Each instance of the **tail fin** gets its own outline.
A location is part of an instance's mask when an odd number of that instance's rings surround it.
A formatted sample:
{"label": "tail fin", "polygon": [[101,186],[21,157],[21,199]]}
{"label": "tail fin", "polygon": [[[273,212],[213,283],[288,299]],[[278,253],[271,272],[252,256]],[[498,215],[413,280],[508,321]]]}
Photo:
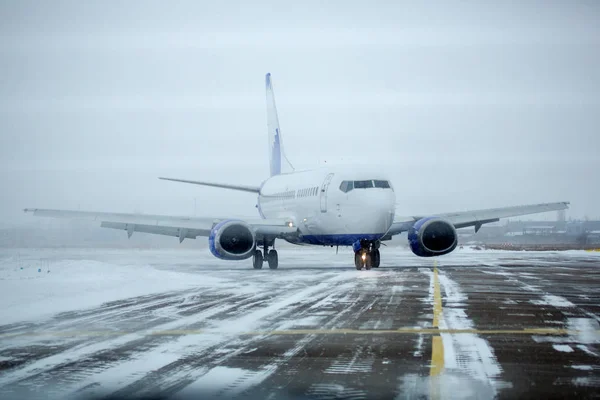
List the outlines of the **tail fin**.
{"label": "tail fin", "polygon": [[277,175],[283,172],[290,172],[294,170],[292,165],[287,158],[283,150],[283,146],[276,107],[273,89],[271,79],[271,73],[266,73],[266,90],[267,112],[267,118],[269,142],[270,172],[271,176]]}

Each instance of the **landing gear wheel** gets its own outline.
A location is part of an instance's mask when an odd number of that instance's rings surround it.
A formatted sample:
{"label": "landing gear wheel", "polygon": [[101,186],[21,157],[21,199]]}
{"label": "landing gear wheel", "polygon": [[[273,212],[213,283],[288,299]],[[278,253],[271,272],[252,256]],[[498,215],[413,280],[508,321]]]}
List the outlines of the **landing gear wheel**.
{"label": "landing gear wheel", "polygon": [[372,261],[370,253],[366,251],[362,250],[355,252],[355,266],[357,270],[361,270],[363,267],[367,270],[370,270],[372,266]]}
{"label": "landing gear wheel", "polygon": [[355,254],[354,261],[355,259],[355,266],[357,270],[361,270],[363,266],[363,262],[361,257],[361,253],[360,251],[356,251]]}
{"label": "landing gear wheel", "polygon": [[375,268],[379,268],[380,264],[380,253],[379,249],[376,249],[371,252],[372,267]]}
{"label": "landing gear wheel", "polygon": [[366,256],[364,261],[365,269],[367,270],[371,270],[372,266],[372,258],[370,253],[369,252],[365,252]]}
{"label": "landing gear wheel", "polygon": [[263,256],[261,251],[259,250],[255,250],[253,257],[253,268],[256,269],[262,269],[263,265]]}
{"label": "landing gear wheel", "polygon": [[278,267],[278,254],[276,250],[272,250],[268,252],[267,258],[268,264],[270,269],[277,269]]}

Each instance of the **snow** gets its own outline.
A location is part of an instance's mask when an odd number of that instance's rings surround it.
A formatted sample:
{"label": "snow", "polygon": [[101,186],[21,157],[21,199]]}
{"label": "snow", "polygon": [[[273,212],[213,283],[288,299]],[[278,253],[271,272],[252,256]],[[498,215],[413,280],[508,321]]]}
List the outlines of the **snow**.
{"label": "snow", "polygon": [[575,386],[592,387],[600,387],[600,378],[593,376],[585,376],[583,377],[578,377],[573,379],[572,382]]}
{"label": "snow", "polygon": [[575,305],[563,297],[554,295],[547,294],[542,296],[542,300],[535,300],[529,301],[533,304],[538,305],[548,305],[553,306],[559,308],[571,307],[575,307]]}
{"label": "snow", "polygon": [[185,289],[196,288],[203,286],[213,288],[224,282],[218,278],[178,272],[160,270],[147,266],[123,266],[91,260],[64,260],[53,264],[49,273],[43,270],[39,273],[37,266],[25,266],[22,271],[15,263],[5,263],[0,266],[0,291],[2,298],[2,306],[0,310],[0,321],[5,324],[48,317],[61,312],[79,310],[99,306],[104,303],[132,297]]}
{"label": "snow", "polygon": [[599,356],[584,345],[587,344],[591,344],[600,343],[600,325],[595,318],[590,318],[578,317],[576,318],[568,318],[566,322],[565,327],[569,334],[567,337],[561,336],[556,336],[536,335],[532,336],[533,340],[539,343],[579,343],[578,348],[591,355]]}
{"label": "snow", "polygon": [[594,367],[590,365],[572,365],[571,368],[579,370],[590,371],[594,369]]}
{"label": "snow", "polygon": [[[354,271],[348,253],[337,256],[322,249],[286,249],[286,259],[291,266],[284,271],[252,271],[247,261],[231,263],[217,260],[200,251],[147,251],[140,257],[139,251],[57,250],[31,250],[18,257],[11,251],[0,251],[0,319],[3,325],[42,320],[63,312],[78,311],[133,297],[176,292],[181,305],[195,302],[193,296],[210,291],[245,297],[247,309],[236,308],[236,301],[225,301],[186,318],[167,306],[151,313],[162,322],[153,325],[152,330],[202,329],[202,335],[184,335],[106,364],[93,371],[77,371],[78,375],[63,385],[64,393],[76,391],[90,397],[106,394],[113,387],[123,387],[138,381],[143,374],[174,363],[184,355],[209,353],[221,362],[242,352],[254,352],[257,348],[261,336],[239,337],[240,332],[302,327],[337,328],[343,312],[329,314],[328,307],[337,302],[362,301],[350,298],[357,285],[366,290],[376,291],[383,274],[393,273],[398,282],[402,282],[402,270]],[[507,384],[501,381],[502,370],[489,343],[475,334],[443,334],[445,371],[437,380],[446,393],[460,393],[460,397],[493,397]],[[269,359],[258,369],[231,368],[215,363],[189,369],[182,368],[163,378],[165,387],[184,378],[193,383],[181,391],[182,397],[200,389],[224,398],[242,395],[244,390],[261,383],[300,352],[315,336],[305,335],[280,357]],[[483,272],[506,276],[508,280],[529,279],[526,273],[514,274],[500,266],[515,256],[516,252],[472,251],[463,249],[443,259],[438,275],[444,303],[440,324],[441,329],[471,329],[476,327],[466,312],[469,298],[443,267],[452,265],[471,266],[484,264],[488,266]],[[57,353],[4,372],[0,377],[0,385],[20,382],[25,377],[38,376],[72,361],[85,359],[98,352],[127,345],[153,332],[143,330],[131,332],[126,329],[118,335],[83,342],[67,352]],[[565,343],[582,343],[577,349],[598,357],[586,344],[600,343],[598,320],[591,318],[569,318],[566,324],[570,337],[553,337],[555,350],[573,352],[574,348]],[[433,274],[430,260],[417,258],[408,251],[393,249],[384,263],[423,267],[418,270],[429,278],[431,286],[420,294],[423,308],[415,327],[431,327],[433,295]],[[350,357],[332,359],[326,374],[348,373],[369,374],[375,360],[354,354]],[[538,291],[543,304],[566,308],[575,306],[563,297],[541,292],[534,286],[522,284],[524,290]],[[430,377],[406,376],[403,383],[412,387],[413,394],[430,393]],[[377,329],[393,328],[394,317],[361,320],[362,328]],[[396,283],[388,304],[397,304],[414,291]],[[429,357],[424,352],[429,335],[415,336],[414,357]],[[354,393],[352,388],[314,384],[313,393],[332,391],[343,394]],[[310,299],[308,314],[286,315]],[[10,338],[12,346],[18,341],[47,340],[45,336],[28,337]],[[265,297],[265,290],[274,291],[263,307],[251,307]],[[518,252],[518,258],[540,257],[540,254]],[[241,270],[251,275],[252,279],[240,279]],[[587,366],[572,366],[585,372]],[[59,330],[61,321],[51,322]],[[323,254],[328,254],[327,263],[323,262]],[[515,304],[514,300],[506,299],[506,304]],[[562,258],[561,265],[570,263]],[[0,357],[1,362],[12,358]],[[309,315],[319,309],[318,315]]]}
{"label": "snow", "polygon": [[567,322],[567,327],[569,331],[575,332],[573,339],[579,343],[584,344],[589,344],[600,343],[600,326],[599,322],[595,319],[589,318],[569,318]]}
{"label": "snow", "polygon": [[200,378],[175,395],[175,399],[181,398],[186,399],[193,397],[197,397],[199,393],[202,393],[202,397],[209,398],[214,398],[218,396],[225,398],[232,398],[240,394],[246,389],[259,383],[269,375],[267,370],[261,370],[255,371],[238,368],[216,366],[209,371]]}
{"label": "snow", "polygon": [[[436,378],[441,386],[442,393],[457,393],[452,389],[465,388],[472,388],[472,396],[464,395],[468,398],[476,395],[486,397],[495,397],[499,389],[510,386],[511,385],[500,380],[502,370],[488,342],[477,335],[464,333],[459,334],[441,333],[444,349],[444,373]],[[444,306],[439,323],[440,329],[454,329],[465,330],[475,328],[474,323],[467,315],[465,309],[468,298],[462,291],[459,285],[440,269],[438,277],[443,298]],[[431,277],[433,287],[433,273],[422,271]]]}
{"label": "snow", "polygon": [[600,357],[600,355],[597,353],[589,349],[586,345],[580,345],[582,344],[578,345],[577,344],[577,348],[583,351],[587,354],[596,357]]}
{"label": "snow", "polygon": [[553,348],[556,350],[560,352],[565,352],[569,353],[574,351],[571,346],[567,345],[555,344],[554,343]]}
{"label": "snow", "polygon": [[[465,373],[458,370],[447,370],[442,374],[433,378],[411,374],[407,374],[399,378],[399,393],[395,399],[398,400],[421,399],[433,398],[459,400],[466,399],[491,399],[495,398],[495,390],[486,382],[480,381]],[[331,396],[322,398],[339,398]]]}

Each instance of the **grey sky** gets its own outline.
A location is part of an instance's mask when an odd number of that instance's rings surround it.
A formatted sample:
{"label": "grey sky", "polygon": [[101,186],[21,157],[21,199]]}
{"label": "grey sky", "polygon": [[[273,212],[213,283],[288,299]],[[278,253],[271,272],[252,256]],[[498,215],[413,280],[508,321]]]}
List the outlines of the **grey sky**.
{"label": "grey sky", "polygon": [[547,201],[570,200],[572,217],[600,217],[600,51],[600,5],[596,2],[347,2],[158,2],[2,1],[0,5],[0,221],[19,224],[31,219],[20,212],[23,207],[79,208],[93,210],[179,214],[192,214],[196,197],[199,215],[255,215],[253,195],[158,181],[157,175],[257,184],[268,176],[264,74],[272,72],[286,152],[297,168],[309,168],[325,163],[371,163],[386,166],[394,179],[401,214],[439,212]]}

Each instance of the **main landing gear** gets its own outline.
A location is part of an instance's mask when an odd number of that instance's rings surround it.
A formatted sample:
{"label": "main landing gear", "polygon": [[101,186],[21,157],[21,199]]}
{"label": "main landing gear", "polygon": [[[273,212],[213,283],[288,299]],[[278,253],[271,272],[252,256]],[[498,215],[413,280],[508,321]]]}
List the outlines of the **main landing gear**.
{"label": "main landing gear", "polygon": [[264,248],[263,246],[265,256],[263,258],[263,252],[257,248],[255,250],[253,256],[253,269],[262,269],[263,264],[266,260],[270,269],[278,269],[278,255],[277,251],[273,249],[269,251],[268,249],[268,245],[265,241]]}
{"label": "main landing gear", "polygon": [[355,262],[355,266],[357,270],[361,270],[364,268],[369,271],[372,268],[378,268],[380,264],[380,259],[379,242],[361,241],[359,250],[355,251],[355,255],[354,258]]}

